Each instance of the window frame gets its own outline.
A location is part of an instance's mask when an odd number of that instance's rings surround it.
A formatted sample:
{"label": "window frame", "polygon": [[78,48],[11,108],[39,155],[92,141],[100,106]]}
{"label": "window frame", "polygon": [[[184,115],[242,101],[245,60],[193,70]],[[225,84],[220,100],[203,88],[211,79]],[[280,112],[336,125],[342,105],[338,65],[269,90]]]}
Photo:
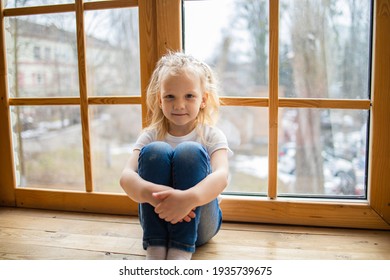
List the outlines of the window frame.
{"label": "window frame", "polygon": [[[124,194],[97,193],[93,191],[89,119],[89,107],[98,104],[141,104],[143,125],[147,126],[147,114],[145,90],[156,61],[168,50],[181,50],[183,45],[182,30],[182,0],[118,0],[91,2],[76,0],[75,3],[21,8],[4,8],[1,0],[0,13],[0,129],[1,133],[0,152],[0,206],[9,206],[104,213],[137,215],[137,205]],[[373,60],[372,69],[372,100],[292,99],[278,97],[279,82],[278,63],[279,0],[269,0],[269,60],[269,98],[221,97],[225,106],[252,106],[269,108],[269,164],[268,197],[260,197],[231,195],[225,196],[221,205],[225,221],[270,223],[317,226],[390,229],[390,189],[387,184],[390,180],[390,129],[388,125],[390,121],[390,82],[387,78],[390,74],[390,66],[387,62],[390,58],[390,39],[388,35],[390,28],[389,3],[385,0],[374,0]],[[278,119],[279,107],[310,108],[359,109],[371,110],[370,121],[370,131],[368,195],[367,200],[349,200],[290,198],[277,197],[277,167]],[[80,91],[80,97],[32,98],[9,98],[8,93],[4,17],[37,14],[72,12],[76,14]],[[85,192],[49,190],[16,187],[10,116],[10,106],[39,105],[79,105],[81,112],[85,178]],[[138,6],[139,11],[141,96],[88,97],[85,55],[84,10],[90,10],[133,7]]]}

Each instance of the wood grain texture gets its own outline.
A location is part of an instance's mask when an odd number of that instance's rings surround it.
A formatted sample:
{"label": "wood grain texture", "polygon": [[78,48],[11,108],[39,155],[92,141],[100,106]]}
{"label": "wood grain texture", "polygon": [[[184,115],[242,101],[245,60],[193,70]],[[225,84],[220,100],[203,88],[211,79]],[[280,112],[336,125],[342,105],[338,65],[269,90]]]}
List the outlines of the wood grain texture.
{"label": "wood grain texture", "polygon": [[225,96],[220,98],[221,104],[221,105],[226,106],[243,106],[262,107],[268,107],[269,102],[268,98],[257,97],[259,98],[253,97],[225,97]]}
{"label": "wood grain texture", "polygon": [[8,102],[8,74],[6,56],[5,27],[3,13],[3,1],[1,1],[0,6],[0,80],[0,156],[0,205],[15,206],[15,199],[14,188],[16,184],[15,180],[14,165],[14,161],[12,143],[10,112],[10,108]]}
{"label": "wood grain texture", "polygon": [[110,0],[108,1],[104,1],[88,2],[84,3],[84,10],[94,10],[107,9],[124,8],[137,7],[138,5],[138,0]]}
{"label": "wood grain texture", "polygon": [[55,13],[74,12],[75,10],[75,4],[71,3],[69,4],[47,5],[38,6],[26,7],[10,8],[4,9],[4,16],[7,17],[21,16],[32,15],[44,14]]}
{"label": "wood grain texture", "polygon": [[[157,38],[157,50],[159,58],[165,54],[169,51],[182,51],[182,25],[181,4],[181,0],[161,0],[156,2]],[[172,32],[173,29],[176,32]]]}
{"label": "wood grain texture", "polygon": [[[307,108],[330,109],[344,109],[365,110],[369,110],[371,106],[371,100],[342,100],[320,99],[279,98],[278,103],[278,108],[288,107],[291,108]],[[19,97],[17,98],[9,98],[9,105],[14,106],[28,106],[51,105],[80,105],[80,97]],[[263,97],[230,97],[224,96],[220,98],[222,106],[234,106],[257,107],[268,107],[269,102],[269,98]],[[88,104],[142,104],[142,97],[138,96],[99,96],[97,97],[88,97]]]}
{"label": "wood grain texture", "polygon": [[279,95],[279,54],[279,0],[270,0],[269,3],[269,30],[269,88],[270,92],[269,103],[269,129],[268,152],[268,197],[274,200],[277,196],[277,181],[278,143],[278,121],[279,101],[278,103]]}
{"label": "wood grain texture", "polygon": [[[48,97],[46,98],[9,98],[9,106],[40,106],[51,105],[49,106],[58,105],[80,105],[80,97]],[[141,104],[141,96],[100,96],[98,97],[88,97],[87,99],[89,105],[100,105],[105,104],[109,105],[120,104]]]}
{"label": "wood grain texture", "polygon": [[76,16],[77,38],[78,67],[79,77],[80,103],[80,109],[82,132],[83,151],[84,167],[85,188],[87,192],[93,192],[93,186],[92,163],[90,133],[89,108],[88,103],[87,70],[86,53],[85,33],[84,28],[84,17],[83,0],[76,0]]}
{"label": "wood grain texture", "polygon": [[[33,15],[54,13],[58,13],[75,12],[76,8],[75,4],[71,3],[67,4],[45,5],[27,7],[9,8],[4,9],[4,16],[7,17],[20,16]],[[89,2],[83,3],[83,10],[95,10],[108,9],[121,8],[138,7],[138,0],[111,0],[109,1],[103,1]]]}
{"label": "wood grain texture", "polygon": [[379,0],[375,2],[375,15],[374,66],[373,93],[372,102],[371,135],[370,168],[370,200],[372,208],[386,221],[390,224],[390,166],[390,85],[390,6],[390,0]]}
{"label": "wood grain texture", "polygon": [[234,197],[227,196],[222,200],[221,207],[226,221],[238,221],[260,223],[270,223],[332,227],[351,228],[383,229],[390,230],[390,225],[385,221],[372,209],[368,203],[346,202],[327,200],[315,202],[311,200],[282,199],[270,200],[262,198]]}
{"label": "wood grain texture", "polygon": [[70,211],[94,213],[113,213],[131,215],[138,215],[138,205],[132,201],[126,195],[102,193],[95,193],[63,191],[51,190],[27,189],[17,188],[15,193],[16,197],[16,204],[18,207],[22,207],[42,209],[63,210]]}
{"label": "wood grain texture", "polygon": [[[380,229],[390,230],[390,226],[366,203],[346,202],[342,203],[329,200],[314,202],[311,200],[304,200],[300,201],[283,199],[271,200],[262,198],[239,196],[224,195],[221,205],[224,221],[237,221],[257,223],[285,224],[330,227],[353,228]],[[111,213],[131,215],[138,215],[138,205],[123,194],[90,193],[74,192],[65,192],[56,190],[28,189],[16,188],[16,207],[73,211],[77,212],[100,213],[106,214]]]}
{"label": "wood grain texture", "polygon": [[[142,247],[142,231],[137,218],[128,216],[106,215],[10,208],[0,208],[0,259],[13,260],[121,260],[141,260],[145,258],[145,252]],[[338,229],[292,226],[280,226],[264,224],[242,224],[224,222],[220,231],[211,241],[198,249],[193,256],[193,260],[343,260],[388,260],[390,256],[390,240],[386,231]]]}
{"label": "wood grain texture", "polygon": [[100,96],[98,97],[89,97],[88,100],[88,104],[93,105],[113,105],[118,104],[116,105],[133,104],[142,104],[142,98],[139,96],[119,97],[113,97],[109,96],[103,97],[105,96]]}
{"label": "wood grain texture", "polygon": [[300,108],[312,108],[345,109],[369,110],[371,105],[371,100],[356,100],[350,99],[346,100],[340,99],[311,99],[305,98],[307,99],[299,98],[279,98],[279,107]]}
{"label": "wood grain texture", "polygon": [[158,59],[157,52],[157,33],[156,10],[156,5],[155,1],[151,0],[145,0],[139,2],[139,21],[140,43],[140,60],[141,64],[140,68],[141,82],[141,89],[142,111],[142,126],[145,127],[149,124],[148,119],[148,111],[146,103],[146,91],[149,81]]}
{"label": "wood grain texture", "polygon": [[78,97],[50,97],[28,98],[24,98],[20,97],[22,98],[10,98],[9,101],[9,105],[12,106],[37,106],[56,105],[79,105],[80,103],[80,98]]}

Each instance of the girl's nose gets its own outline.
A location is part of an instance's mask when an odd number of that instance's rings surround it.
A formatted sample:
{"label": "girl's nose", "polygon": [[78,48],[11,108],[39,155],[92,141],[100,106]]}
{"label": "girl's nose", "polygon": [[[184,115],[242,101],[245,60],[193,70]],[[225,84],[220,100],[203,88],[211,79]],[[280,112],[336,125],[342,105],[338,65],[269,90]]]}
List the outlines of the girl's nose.
{"label": "girl's nose", "polygon": [[174,109],[179,110],[180,110],[184,109],[185,105],[184,101],[180,100],[176,100],[174,104]]}

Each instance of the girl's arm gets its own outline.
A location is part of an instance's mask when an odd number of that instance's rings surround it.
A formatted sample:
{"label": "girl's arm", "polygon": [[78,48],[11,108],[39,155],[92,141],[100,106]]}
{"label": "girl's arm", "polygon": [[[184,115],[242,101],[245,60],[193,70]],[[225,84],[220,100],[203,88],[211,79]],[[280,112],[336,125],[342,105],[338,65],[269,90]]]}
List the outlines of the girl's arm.
{"label": "girl's arm", "polygon": [[214,152],[211,156],[212,173],[192,188],[184,191],[173,189],[156,193],[154,193],[154,197],[163,201],[156,206],[155,211],[163,219],[174,224],[180,221],[190,210],[208,203],[215,199],[226,188],[228,181],[228,173],[229,169],[228,164],[228,153],[226,149],[221,149]]}
{"label": "girl's arm", "polygon": [[143,179],[139,176],[137,172],[138,168],[138,159],[140,152],[139,150],[134,150],[123,171],[120,180],[120,184],[123,189],[130,198],[136,202],[141,203],[147,202],[153,206],[156,206],[160,201],[152,195],[153,193],[172,189],[171,187],[155,184],[147,181]]}

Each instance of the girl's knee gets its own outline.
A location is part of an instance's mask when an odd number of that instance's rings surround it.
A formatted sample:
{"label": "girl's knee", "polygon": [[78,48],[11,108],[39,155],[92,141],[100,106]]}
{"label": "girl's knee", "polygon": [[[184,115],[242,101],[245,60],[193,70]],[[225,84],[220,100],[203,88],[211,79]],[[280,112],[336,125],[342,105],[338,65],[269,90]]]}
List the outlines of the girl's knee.
{"label": "girl's knee", "polygon": [[201,157],[202,158],[207,158],[208,154],[206,150],[201,144],[196,142],[188,141],[189,142],[184,142],[179,144],[175,149],[174,156],[174,158],[186,159],[197,158]]}
{"label": "girl's knee", "polygon": [[140,156],[145,157],[150,160],[162,158],[161,157],[171,156],[171,155],[173,151],[172,147],[168,144],[164,142],[158,141],[149,144],[143,147],[140,152]]}
{"label": "girl's knee", "polygon": [[[170,181],[171,164],[173,152],[173,150],[170,145],[164,142],[153,142],[141,148],[140,154],[138,160],[138,172],[141,177],[149,181],[162,184],[163,183],[168,184]],[[157,177],[167,178],[161,181]]]}
{"label": "girl's knee", "polygon": [[176,175],[192,178],[194,176],[201,178],[205,177],[211,172],[211,168],[210,159],[206,149],[200,144],[195,142],[185,142],[180,144],[175,148],[172,160],[173,167]]}
{"label": "girl's knee", "polygon": [[167,151],[172,150],[171,146],[168,143],[160,141],[154,141],[156,142],[152,142],[143,147],[142,150],[150,152],[159,153],[161,152],[165,153]]}

